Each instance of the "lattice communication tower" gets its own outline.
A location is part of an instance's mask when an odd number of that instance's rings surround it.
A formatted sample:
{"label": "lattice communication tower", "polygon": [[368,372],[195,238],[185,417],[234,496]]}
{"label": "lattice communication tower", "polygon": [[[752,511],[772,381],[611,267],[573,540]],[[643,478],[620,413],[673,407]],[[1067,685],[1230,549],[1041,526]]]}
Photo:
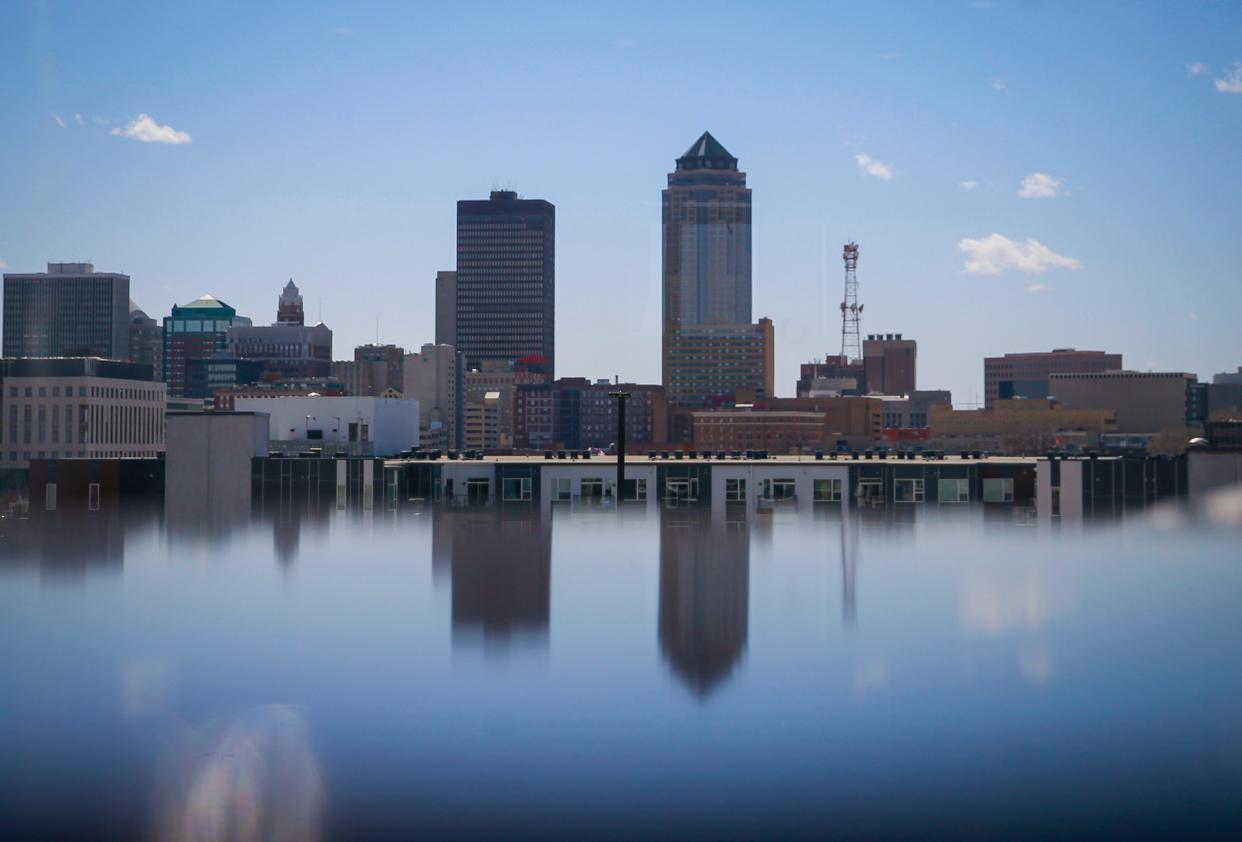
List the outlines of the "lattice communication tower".
{"label": "lattice communication tower", "polygon": [[852,241],[844,245],[843,256],[845,267],[845,286],[844,299],[840,306],[842,317],[842,334],[841,357],[847,362],[853,359],[862,360],[860,319],[864,306],[858,302],[858,283],[856,273],[859,251],[858,245]]}

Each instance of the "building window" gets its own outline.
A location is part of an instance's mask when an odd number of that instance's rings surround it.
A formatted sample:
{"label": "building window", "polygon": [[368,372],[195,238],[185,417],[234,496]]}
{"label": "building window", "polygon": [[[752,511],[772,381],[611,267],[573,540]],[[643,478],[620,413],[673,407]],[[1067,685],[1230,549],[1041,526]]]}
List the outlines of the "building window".
{"label": "building window", "polygon": [[813,502],[840,502],[842,497],[842,480],[838,479],[815,479],[813,482]]}
{"label": "building window", "polygon": [[531,498],[531,479],[525,478],[504,478],[502,482],[502,492],[504,501],[529,501]]}
{"label": "building window", "polygon": [[778,502],[791,501],[796,500],[796,482],[792,479],[773,479],[775,480],[765,481],[766,491],[765,497],[770,500]]}
{"label": "building window", "polygon": [[571,482],[569,478],[555,478],[553,485],[553,501],[564,502],[571,500]]}
{"label": "building window", "polygon": [[645,501],[647,498],[647,487],[645,478],[625,479],[624,495],[622,499],[632,501]]}
{"label": "building window", "polygon": [[744,502],[746,498],[746,478],[726,478],[725,483],[725,502]]}
{"label": "building window", "polygon": [[964,503],[969,502],[969,481],[964,478],[941,478],[938,482],[938,502],[943,503]]}
{"label": "building window", "polygon": [[54,483],[47,483],[45,486],[45,510],[50,511],[55,511],[57,507],[57,485]]}
{"label": "building window", "polygon": [[894,483],[894,501],[898,503],[908,503],[923,502],[925,494],[925,483],[924,479],[897,478]]}
{"label": "building window", "polygon": [[983,483],[983,502],[988,503],[1013,503],[1013,478],[984,478]]}
{"label": "building window", "polygon": [[580,485],[580,500],[585,503],[597,503],[603,500],[603,488],[604,484],[602,479],[582,479]]}
{"label": "building window", "polygon": [[91,511],[97,511],[100,507],[100,483],[90,483],[88,486],[88,509]]}
{"label": "building window", "polygon": [[670,501],[681,502],[697,501],[698,479],[668,479],[665,485],[665,499]]}
{"label": "building window", "polygon": [[884,502],[883,486],[880,480],[859,480],[856,489],[856,495],[860,505],[875,505]]}

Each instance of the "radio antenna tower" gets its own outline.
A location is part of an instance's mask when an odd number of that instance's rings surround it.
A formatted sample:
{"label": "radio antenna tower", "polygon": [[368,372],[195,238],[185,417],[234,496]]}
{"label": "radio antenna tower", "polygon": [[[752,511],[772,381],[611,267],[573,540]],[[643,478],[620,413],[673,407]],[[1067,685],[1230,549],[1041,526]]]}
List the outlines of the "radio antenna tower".
{"label": "radio antenna tower", "polygon": [[858,303],[858,283],[856,275],[859,248],[856,243],[850,242],[844,245],[843,254],[845,269],[845,286],[844,299],[840,306],[842,317],[842,337],[841,356],[845,362],[855,359],[862,359],[860,320],[864,305]]}

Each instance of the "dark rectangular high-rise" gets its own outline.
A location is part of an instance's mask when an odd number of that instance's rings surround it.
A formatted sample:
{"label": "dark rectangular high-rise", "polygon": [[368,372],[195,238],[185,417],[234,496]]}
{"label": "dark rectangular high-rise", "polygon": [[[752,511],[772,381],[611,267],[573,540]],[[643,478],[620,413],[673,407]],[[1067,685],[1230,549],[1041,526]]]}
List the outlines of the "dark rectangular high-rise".
{"label": "dark rectangular high-rise", "polygon": [[456,343],[470,369],[478,368],[483,360],[513,361],[531,357],[543,357],[549,379],[553,376],[555,352],[554,281],[555,207],[545,200],[519,199],[513,191],[493,191],[488,200],[462,200],[457,204]]}
{"label": "dark rectangular high-rise", "polygon": [[91,263],[48,263],[46,273],[5,273],[4,278],[3,307],[3,356],[8,358],[89,356],[110,359],[127,359],[129,355],[129,276],[116,273],[96,273]]}
{"label": "dark rectangular high-rise", "polygon": [[435,282],[435,345],[456,345],[456,303],[457,273],[453,271],[437,271]]}

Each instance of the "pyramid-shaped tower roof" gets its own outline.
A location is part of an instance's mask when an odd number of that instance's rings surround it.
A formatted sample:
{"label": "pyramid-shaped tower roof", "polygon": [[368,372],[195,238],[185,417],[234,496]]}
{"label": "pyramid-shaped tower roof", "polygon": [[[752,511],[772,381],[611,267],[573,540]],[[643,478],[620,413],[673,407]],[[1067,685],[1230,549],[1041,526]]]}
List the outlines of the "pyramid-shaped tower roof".
{"label": "pyramid-shaped tower roof", "polygon": [[737,169],[738,159],[730,154],[721,143],[714,138],[709,131],[705,131],[685,153],[677,159],[677,169],[711,168],[720,169]]}

